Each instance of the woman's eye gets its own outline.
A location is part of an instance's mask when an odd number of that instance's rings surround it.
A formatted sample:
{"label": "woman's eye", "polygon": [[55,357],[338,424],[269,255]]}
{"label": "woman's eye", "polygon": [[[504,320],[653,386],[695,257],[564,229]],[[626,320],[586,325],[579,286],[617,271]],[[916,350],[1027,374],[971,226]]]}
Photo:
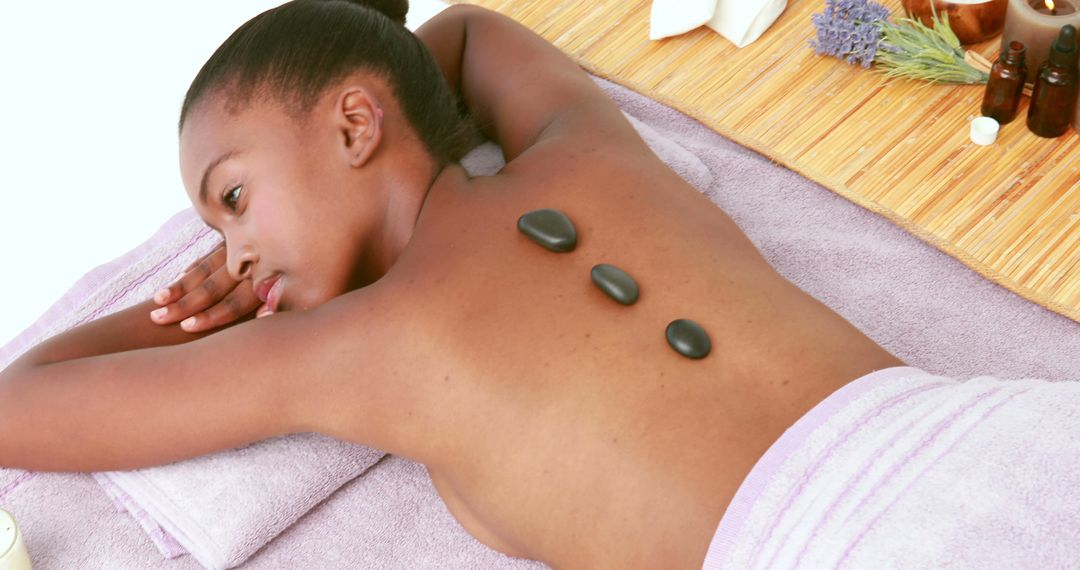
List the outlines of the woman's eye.
{"label": "woman's eye", "polygon": [[243,188],[242,186],[237,186],[226,192],[223,197],[224,204],[231,210],[236,210]]}

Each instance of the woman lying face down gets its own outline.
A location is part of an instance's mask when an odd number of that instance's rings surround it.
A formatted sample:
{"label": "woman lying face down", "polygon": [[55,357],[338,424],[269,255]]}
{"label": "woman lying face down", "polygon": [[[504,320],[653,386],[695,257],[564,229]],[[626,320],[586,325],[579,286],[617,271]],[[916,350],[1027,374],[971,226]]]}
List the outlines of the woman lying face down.
{"label": "woman lying face down", "polygon": [[[846,321],[776,274],[732,220],[655,157],[616,107],[568,57],[510,19],[476,7],[452,6],[412,34],[404,28],[405,2],[296,1],[259,15],[236,31],[208,61],[189,89],[180,121],[180,162],[185,189],[202,218],[222,234],[225,243],[155,299],[59,335],[27,353],[0,375],[0,465],[46,470],[128,469],[175,461],[287,433],[315,431],[423,461],[452,514],[479,540],[498,550],[568,568],[699,568],[722,515],[742,480],[773,441],[800,416],[842,385],[873,371],[903,364]],[[556,253],[518,230],[519,217],[545,208],[564,213],[576,230],[576,248]],[[486,136],[501,145],[507,165],[495,176],[470,177],[457,162],[475,141],[459,100]],[[669,323],[685,319],[701,326],[713,349],[704,358],[689,358],[664,337]],[[641,289],[627,305],[595,286],[589,276],[598,264],[616,266]]]}

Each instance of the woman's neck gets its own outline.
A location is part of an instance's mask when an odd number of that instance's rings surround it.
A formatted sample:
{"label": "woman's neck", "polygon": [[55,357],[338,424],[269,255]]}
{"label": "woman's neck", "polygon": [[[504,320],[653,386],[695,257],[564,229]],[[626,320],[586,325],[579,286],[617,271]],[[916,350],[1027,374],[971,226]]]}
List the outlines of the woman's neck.
{"label": "woman's neck", "polygon": [[382,220],[373,233],[369,245],[365,250],[365,259],[360,268],[363,275],[359,276],[364,285],[372,283],[389,271],[411,240],[419,215],[429,192],[439,181],[444,168],[425,152],[407,155],[387,166],[396,174],[385,187],[384,211],[374,213]]}

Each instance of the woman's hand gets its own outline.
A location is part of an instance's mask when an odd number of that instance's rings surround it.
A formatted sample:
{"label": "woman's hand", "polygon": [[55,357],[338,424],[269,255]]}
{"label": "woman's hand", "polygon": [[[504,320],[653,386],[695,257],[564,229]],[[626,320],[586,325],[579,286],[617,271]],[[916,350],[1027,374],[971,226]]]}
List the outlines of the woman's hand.
{"label": "woman's hand", "polygon": [[224,244],[220,244],[206,256],[193,263],[175,283],[155,293],[153,301],[161,307],[151,312],[151,319],[162,326],[179,322],[182,329],[188,332],[201,332],[247,319],[258,308],[257,317],[266,315],[266,306],[261,304],[254,292],[251,280],[235,281],[228,272],[226,265],[226,250]]}

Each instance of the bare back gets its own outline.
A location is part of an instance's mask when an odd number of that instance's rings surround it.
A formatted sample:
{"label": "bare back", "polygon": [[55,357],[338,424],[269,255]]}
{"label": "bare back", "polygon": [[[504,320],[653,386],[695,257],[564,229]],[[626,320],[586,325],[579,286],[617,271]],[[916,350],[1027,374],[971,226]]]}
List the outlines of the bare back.
{"label": "bare back", "polygon": [[[407,355],[427,405],[409,419],[428,423],[417,431],[439,435],[415,446],[452,511],[475,536],[502,550],[568,567],[675,567],[700,565],[715,527],[740,482],[763,452],[798,417],[841,385],[874,370],[902,364],[833,312],[780,277],[730,219],[644,148],[582,140],[535,149],[498,175],[467,180],[461,172],[445,174],[429,195],[408,251],[378,286],[413,316],[417,351]],[[536,208],[560,208],[576,223],[580,242],[572,253],[557,254],[541,249],[516,230],[517,217]],[[666,324],[678,318],[693,318],[711,334],[713,351],[705,360],[691,360],[675,352],[665,341]],[[613,302],[590,282],[589,271],[597,263],[611,263],[629,272],[641,286],[640,300],[631,307]]]}

